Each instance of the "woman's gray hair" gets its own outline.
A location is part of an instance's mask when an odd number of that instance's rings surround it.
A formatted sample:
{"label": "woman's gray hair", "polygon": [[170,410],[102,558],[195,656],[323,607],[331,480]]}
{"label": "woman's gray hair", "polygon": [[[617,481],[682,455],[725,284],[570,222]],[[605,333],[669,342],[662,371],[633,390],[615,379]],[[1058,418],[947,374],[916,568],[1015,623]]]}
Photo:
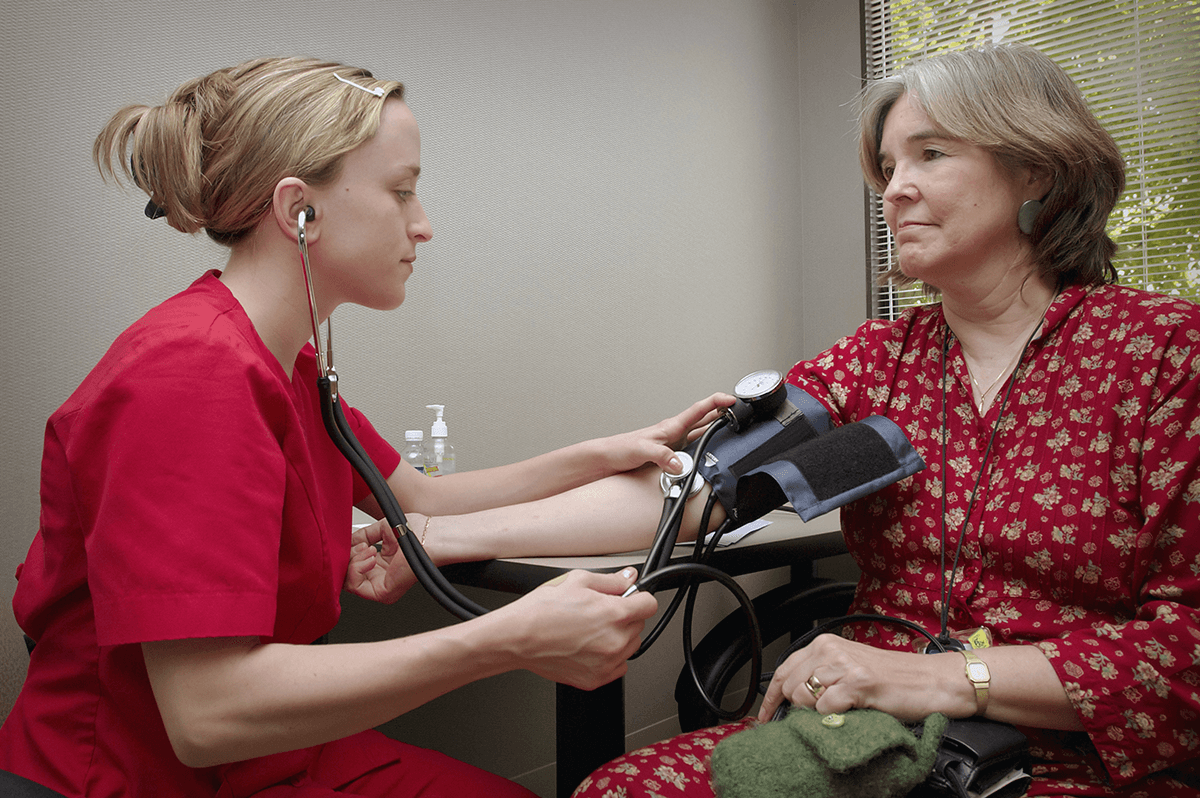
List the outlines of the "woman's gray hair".
{"label": "woman's gray hair", "polygon": [[[1055,177],[1030,234],[1035,268],[1051,285],[1096,285],[1117,280],[1112,258],[1117,247],[1105,231],[1107,220],[1125,186],[1125,167],[1116,143],[1091,112],[1084,97],[1069,76],[1042,52],[1022,43],[1007,43],[951,52],[914,63],[893,76],[869,83],[860,96],[860,163],[867,182],[881,194],[887,186],[879,157],[883,125],[892,107],[903,95],[919,105],[933,124],[950,136],[985,148],[1004,167],[1013,170],[1025,168]],[[894,263],[884,278],[897,283],[911,283]]]}

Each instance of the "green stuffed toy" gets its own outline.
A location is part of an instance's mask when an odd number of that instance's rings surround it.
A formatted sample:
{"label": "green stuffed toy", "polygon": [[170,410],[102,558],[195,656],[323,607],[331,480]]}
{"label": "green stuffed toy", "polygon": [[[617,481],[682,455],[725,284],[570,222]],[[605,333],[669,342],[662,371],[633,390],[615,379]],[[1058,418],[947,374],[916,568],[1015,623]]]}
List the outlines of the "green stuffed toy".
{"label": "green stuffed toy", "polygon": [[795,707],[781,720],[759,725],[722,740],[713,750],[711,770],[716,795],[720,798],[771,798],[789,796],[833,798],[881,798],[906,795],[925,780],[933,768],[948,719],[939,713],[928,716],[916,733],[892,716],[877,710],[855,708],[843,714],[823,715],[808,707]]}

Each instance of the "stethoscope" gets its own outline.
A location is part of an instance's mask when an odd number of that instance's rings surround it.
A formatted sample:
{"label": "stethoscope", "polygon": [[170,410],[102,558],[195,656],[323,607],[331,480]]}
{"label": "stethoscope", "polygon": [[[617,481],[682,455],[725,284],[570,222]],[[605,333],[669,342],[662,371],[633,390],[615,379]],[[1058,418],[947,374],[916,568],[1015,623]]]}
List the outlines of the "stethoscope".
{"label": "stethoscope", "polygon": [[[761,672],[762,635],[751,599],[731,576],[705,563],[732,522],[727,518],[705,543],[705,535],[698,533],[692,555],[688,562],[670,564],[672,550],[679,536],[686,502],[699,486],[696,465],[716,431],[728,425],[735,432],[756,419],[770,417],[787,397],[781,373],[761,370],[742,379],[735,388],[736,403],[709,426],[688,452],[677,453],[684,466],[681,475],[663,475],[664,506],[659,525],[637,582],[625,594],[680,588],[655,627],[630,659],[642,655],[661,634],[686,596],[684,632],[684,656],[702,698],[719,718],[732,719],[746,715],[756,698],[756,691],[749,690],[744,705],[733,711],[724,710],[709,697],[699,679],[692,660],[691,619],[699,583],[716,580],[735,596],[751,629],[751,685],[759,683]],[[338,449],[368,486],[397,539],[399,547],[419,583],[442,606],[461,620],[469,620],[487,613],[488,609],[472,601],[451,585],[430,558],[408,524],[404,513],[387,481],[356,438],[341,409],[337,375],[332,362],[332,318],[326,320],[326,339],[322,341],[307,244],[306,223],[315,217],[310,205],[297,215],[297,238],[311,317],[318,372],[317,384],[324,427]],[[700,530],[707,529],[717,498],[710,494],[700,520]]]}
{"label": "stethoscope", "polygon": [[405,515],[384,476],[375,465],[353,433],[341,407],[338,389],[338,377],[332,362],[332,319],[326,319],[327,339],[322,341],[311,274],[305,224],[315,216],[311,205],[299,213],[297,220],[297,236],[311,316],[318,374],[318,389],[324,426],[335,445],[368,486],[396,537],[402,552],[415,576],[426,591],[441,605],[461,620],[468,620],[486,613],[487,609],[472,601],[452,586],[433,563],[408,525]]}

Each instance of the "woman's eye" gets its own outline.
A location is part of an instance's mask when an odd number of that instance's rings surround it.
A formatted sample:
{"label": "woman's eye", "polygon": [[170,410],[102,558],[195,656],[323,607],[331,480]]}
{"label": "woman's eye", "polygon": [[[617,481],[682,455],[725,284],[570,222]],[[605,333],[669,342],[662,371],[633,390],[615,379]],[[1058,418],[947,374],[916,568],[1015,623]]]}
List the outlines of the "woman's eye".
{"label": "woman's eye", "polygon": [[407,200],[415,196],[415,192],[407,190],[398,190],[396,193],[401,200]]}

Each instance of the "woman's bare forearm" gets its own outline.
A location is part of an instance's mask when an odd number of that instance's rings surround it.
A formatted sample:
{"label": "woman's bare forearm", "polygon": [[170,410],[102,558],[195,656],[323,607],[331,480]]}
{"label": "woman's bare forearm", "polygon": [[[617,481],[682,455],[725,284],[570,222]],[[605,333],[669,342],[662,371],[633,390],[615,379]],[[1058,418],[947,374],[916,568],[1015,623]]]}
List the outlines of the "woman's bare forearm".
{"label": "woman's bare forearm", "polygon": [[[662,515],[664,500],[659,482],[661,471],[650,466],[610,477],[542,500],[464,515],[438,516],[430,519],[426,540],[430,553],[440,562],[455,562],[519,556],[582,556],[641,550],[650,545]],[[694,539],[709,490],[705,485],[688,503],[679,540],[684,541]],[[708,528],[714,528],[725,518],[723,509],[717,503]]]}

